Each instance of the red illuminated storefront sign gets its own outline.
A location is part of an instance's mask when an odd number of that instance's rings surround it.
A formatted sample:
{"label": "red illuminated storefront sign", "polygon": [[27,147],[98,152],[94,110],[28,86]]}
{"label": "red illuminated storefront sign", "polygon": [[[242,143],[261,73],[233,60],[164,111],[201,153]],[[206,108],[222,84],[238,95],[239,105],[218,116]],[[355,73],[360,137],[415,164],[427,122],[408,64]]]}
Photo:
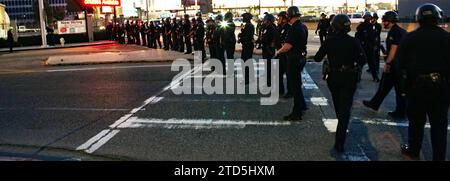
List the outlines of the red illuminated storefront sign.
{"label": "red illuminated storefront sign", "polygon": [[121,0],[84,0],[82,1],[85,6],[120,6],[121,4]]}

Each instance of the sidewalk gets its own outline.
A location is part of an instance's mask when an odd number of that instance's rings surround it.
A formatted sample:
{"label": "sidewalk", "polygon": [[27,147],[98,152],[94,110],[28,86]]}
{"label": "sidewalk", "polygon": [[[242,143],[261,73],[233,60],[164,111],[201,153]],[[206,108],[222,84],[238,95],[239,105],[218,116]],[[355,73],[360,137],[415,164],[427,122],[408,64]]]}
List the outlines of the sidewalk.
{"label": "sidewalk", "polygon": [[[52,49],[65,48],[78,47],[87,46],[91,46],[108,44],[112,44],[116,43],[114,41],[104,40],[104,41],[86,42],[80,43],[66,44],[63,46],[62,46],[59,44],[58,44],[54,46],[49,46],[45,47],[39,46],[33,46],[19,47],[15,47],[14,46],[13,51],[18,51],[35,50]],[[9,48],[0,48],[0,52],[9,52]]]}

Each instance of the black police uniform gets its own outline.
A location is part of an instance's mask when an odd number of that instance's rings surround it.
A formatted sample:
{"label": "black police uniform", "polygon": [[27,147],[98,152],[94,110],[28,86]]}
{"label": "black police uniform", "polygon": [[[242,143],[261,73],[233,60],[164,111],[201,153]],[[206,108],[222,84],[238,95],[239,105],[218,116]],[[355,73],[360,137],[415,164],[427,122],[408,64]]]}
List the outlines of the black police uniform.
{"label": "black police uniform", "polygon": [[147,29],[145,24],[142,24],[140,28],[140,32],[142,39],[142,46],[147,46],[147,42],[146,29]]}
{"label": "black police uniform", "polygon": [[370,71],[372,75],[373,80],[377,81],[379,80],[377,72],[379,68],[380,67],[376,67],[375,63],[376,33],[375,26],[369,22],[364,22],[357,26],[357,31],[355,35],[355,37],[359,39],[367,57],[367,61],[369,68]]}
{"label": "black police uniform", "polygon": [[215,31],[216,27],[215,24],[214,24],[207,26],[206,37],[206,43],[208,44],[210,56],[211,59],[215,59],[217,58],[216,53],[216,49],[215,47],[216,43],[214,43],[213,39],[213,35]]}
{"label": "black police uniform", "polygon": [[192,53],[192,46],[191,37],[189,35],[191,31],[191,27],[192,28],[190,20],[188,19],[189,20],[185,20],[183,25],[184,41],[186,46],[186,50],[187,50],[186,54],[188,54]]}
{"label": "black police uniform", "polygon": [[270,24],[264,28],[264,30],[262,33],[261,41],[262,47],[262,55],[263,59],[267,60],[267,68],[266,72],[267,76],[267,85],[271,87],[271,67],[272,63],[271,59],[274,57],[276,49],[275,45],[278,44],[279,40],[279,35],[274,24]]}
{"label": "black police uniform", "polygon": [[175,20],[172,24],[170,33],[172,38],[171,39],[173,46],[172,45],[172,50],[177,51],[179,50],[179,46],[178,33],[178,24]]}
{"label": "black police uniform", "polygon": [[225,50],[227,59],[234,59],[234,55],[236,43],[235,29],[235,25],[233,21],[231,20],[230,20],[226,22],[226,26],[222,26],[221,37],[221,41],[222,45]]}
{"label": "black police uniform", "polygon": [[216,28],[213,34],[213,39],[214,47],[216,51],[216,58],[221,61],[223,68],[223,72],[224,76],[226,73],[226,69],[225,64],[226,66],[226,61],[224,53],[225,53],[225,50],[223,46],[224,45],[222,42],[222,36],[224,29],[221,24],[220,22],[216,24]]}
{"label": "black police uniform", "polygon": [[165,50],[170,50],[168,49],[173,48],[172,39],[170,32],[171,32],[172,26],[169,21],[166,21],[164,27],[164,35],[166,39],[165,46]]}
{"label": "black police uniform", "polygon": [[316,32],[319,31],[320,43],[323,44],[326,39],[327,35],[327,32],[330,27],[330,21],[327,19],[322,19],[320,20],[319,21],[317,27]]}
{"label": "black police uniform", "polygon": [[155,28],[154,24],[150,24],[148,30],[148,35],[147,33],[148,41],[148,48],[156,48],[156,41],[154,37],[156,36],[154,36],[155,32]]}
{"label": "black police uniform", "polygon": [[[400,81],[399,72],[397,66],[397,60],[395,57],[390,68],[390,73],[383,72],[381,80],[377,91],[374,97],[370,101],[369,103],[372,108],[376,110],[379,108],[383,101],[392,89],[394,86],[396,94],[396,108],[394,112],[402,117],[405,115],[405,111],[406,105],[405,98],[401,96],[400,87]],[[407,33],[406,31],[397,25],[394,25],[388,33],[386,41],[387,49],[388,54],[392,45],[399,45],[402,39]]]}
{"label": "black police uniform", "polygon": [[380,57],[381,43],[381,39],[382,25],[378,23],[376,21],[374,25],[375,29],[376,38],[375,51],[375,63],[374,67],[378,67],[376,68],[375,69],[378,76],[379,73],[380,61]]}
{"label": "black police uniform", "polygon": [[345,142],[346,134],[350,118],[353,99],[357,86],[359,69],[363,66],[366,61],[365,53],[358,40],[346,34],[338,34],[326,40],[317,53],[314,58],[316,62],[320,62],[327,54],[330,70],[327,80],[327,83],[331,93],[338,122],[335,141],[336,146],[342,148]]}
{"label": "black police uniform", "polygon": [[[251,23],[245,23],[242,29],[241,28],[241,32],[239,35],[239,41],[242,45],[242,49],[241,58],[243,61],[248,61],[246,60],[252,59],[253,55],[254,46],[253,39],[254,41],[255,28],[253,24]],[[247,66],[244,75],[245,73],[245,83],[248,84],[249,82],[249,71]]]}
{"label": "black police uniform", "polygon": [[154,37],[155,41],[155,45],[154,46],[156,50],[157,46],[158,45],[160,49],[162,48],[161,39],[160,41],[161,37],[161,30],[162,32],[161,28],[162,29],[159,25],[155,25],[155,32]]}
{"label": "black police uniform", "polygon": [[[289,82],[287,82],[287,89],[285,89],[284,82],[284,77],[285,73],[287,78],[287,67],[288,61],[287,56],[286,54],[285,54],[278,55],[278,57],[280,66],[279,71],[279,82],[280,86],[279,88],[280,94],[284,94],[288,95],[291,94],[291,89]],[[278,27],[278,33],[280,38],[280,42],[276,46],[277,49],[280,49],[287,39],[288,33],[292,27],[287,23],[279,26]]]}
{"label": "black police uniform", "polygon": [[179,36],[177,37],[178,43],[178,51],[180,52],[184,52],[185,45],[184,40],[184,28],[183,23],[184,22],[180,21],[178,23],[177,35]]}
{"label": "black police uniform", "polygon": [[9,52],[11,53],[13,52],[13,48],[14,42],[12,30],[9,30],[7,34],[7,38],[8,46],[10,50]]}
{"label": "black police uniform", "polygon": [[410,150],[415,154],[419,155],[421,148],[426,120],[427,116],[431,125],[431,139],[433,151],[433,160],[445,160],[446,156],[448,120],[448,113],[450,101],[450,84],[449,80],[450,72],[450,34],[441,28],[434,26],[423,26],[405,36],[401,44],[399,51],[399,67],[402,72],[406,72],[407,79],[406,86],[407,101],[408,103],[407,112],[409,120],[408,139]]}
{"label": "black police uniform", "polygon": [[298,19],[296,22],[292,24],[292,27],[288,34],[287,40],[285,41],[293,46],[287,53],[288,59],[288,67],[287,72],[288,84],[290,84],[292,88],[292,92],[294,99],[294,106],[292,111],[292,115],[302,117],[302,112],[306,110],[307,108],[305,100],[302,89],[302,82],[301,73],[306,63],[305,54],[306,56],[307,34],[308,30],[306,28]]}
{"label": "black police uniform", "polygon": [[205,35],[205,30],[203,22],[198,22],[198,23],[194,31],[195,31],[194,36],[194,44],[197,49],[195,50],[203,52],[202,53],[202,59],[205,60],[206,58],[206,54],[204,45],[205,43],[204,39]]}

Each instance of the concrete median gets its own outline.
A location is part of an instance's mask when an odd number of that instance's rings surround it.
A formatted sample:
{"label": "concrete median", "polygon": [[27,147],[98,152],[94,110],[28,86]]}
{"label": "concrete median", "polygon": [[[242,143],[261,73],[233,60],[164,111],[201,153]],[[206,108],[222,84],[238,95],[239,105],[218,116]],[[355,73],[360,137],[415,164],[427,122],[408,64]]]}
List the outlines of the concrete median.
{"label": "concrete median", "polygon": [[193,55],[190,54],[188,55],[178,52],[169,51],[165,51],[160,49],[154,50],[145,50],[125,52],[110,52],[94,53],[79,55],[65,55],[51,56],[45,61],[45,65],[71,65],[94,64],[122,63],[139,62],[150,62],[171,61],[175,60],[179,58],[189,59],[193,59]]}

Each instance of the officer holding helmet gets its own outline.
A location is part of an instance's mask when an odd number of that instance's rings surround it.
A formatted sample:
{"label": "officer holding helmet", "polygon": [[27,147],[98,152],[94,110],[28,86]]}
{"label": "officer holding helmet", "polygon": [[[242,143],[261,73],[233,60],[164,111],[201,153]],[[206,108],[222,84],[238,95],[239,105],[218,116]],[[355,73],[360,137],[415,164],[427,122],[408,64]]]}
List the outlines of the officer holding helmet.
{"label": "officer holding helmet", "polygon": [[292,6],[288,8],[287,14],[289,21],[292,27],[288,33],[288,37],[283,45],[280,49],[276,51],[276,56],[287,52],[288,60],[288,71],[287,73],[288,77],[288,81],[292,88],[292,92],[294,99],[294,106],[292,111],[289,115],[284,117],[284,120],[293,121],[298,121],[302,119],[303,112],[307,109],[306,103],[303,94],[301,86],[302,84],[301,73],[306,63],[306,48],[308,35],[308,31],[305,25],[300,22],[300,18],[301,14],[299,8],[296,6]]}
{"label": "officer holding helmet", "polygon": [[276,49],[275,44],[280,41],[279,40],[279,36],[274,23],[275,21],[275,17],[271,14],[266,14],[263,20],[264,26],[264,31],[263,31],[261,36],[262,54],[262,58],[266,60],[267,60],[267,68],[266,72],[267,78],[267,84],[270,88],[271,84],[271,67],[272,63],[271,59],[274,57]]}
{"label": "officer holding helmet", "polygon": [[[280,95],[284,94],[284,98],[291,98],[292,96],[291,89],[289,82],[287,82],[287,89],[285,89],[284,82],[284,75],[286,74],[287,77],[287,56],[286,54],[282,54],[277,56],[279,60],[280,64],[279,77],[279,82],[280,86],[279,87]],[[288,22],[287,12],[286,11],[282,11],[277,15],[278,17],[278,21],[277,19],[278,25],[277,29],[280,37],[280,43],[276,45],[276,49],[280,49],[287,39],[288,33],[290,31],[291,27]]]}
{"label": "officer holding helmet", "polygon": [[[253,54],[254,46],[254,40],[255,28],[253,24],[251,22],[252,16],[253,18],[252,14],[248,13],[243,13],[242,16],[244,24],[243,29],[242,27],[241,31],[238,36],[238,42],[242,44],[242,49],[241,58],[244,62],[252,58]],[[246,67],[245,72],[245,84],[249,84],[249,72],[248,67]]]}
{"label": "officer holding helmet", "polygon": [[344,145],[348,126],[350,118],[354,94],[356,90],[358,81],[358,73],[360,69],[366,61],[366,59],[363,48],[358,40],[348,35],[351,29],[351,22],[348,16],[343,14],[339,14],[334,17],[331,25],[336,34],[325,41],[321,46],[314,58],[316,62],[320,62],[326,56],[328,57],[329,69],[329,75],[327,79],[327,83],[331,93],[338,122],[336,133],[334,149],[339,153],[344,152]]}
{"label": "officer holding helmet", "polygon": [[385,98],[393,88],[395,88],[396,96],[396,109],[393,111],[388,113],[388,115],[395,119],[401,119],[405,118],[406,108],[406,103],[405,98],[401,96],[400,87],[400,79],[397,66],[397,61],[396,56],[398,48],[402,39],[407,33],[407,32],[396,24],[399,20],[398,13],[391,11],[387,11],[383,17],[382,17],[384,28],[389,30],[386,40],[387,50],[387,54],[386,61],[383,72],[380,84],[378,89],[374,97],[369,101],[363,101],[363,104],[367,107],[377,111]]}
{"label": "officer holding helmet", "polygon": [[402,154],[412,159],[419,159],[420,152],[424,133],[424,127],[428,117],[431,127],[431,138],[433,157],[433,161],[444,161],[446,157],[448,118],[448,114],[450,99],[450,84],[449,80],[450,72],[450,34],[438,26],[439,21],[443,19],[443,11],[437,6],[430,3],[426,3],[419,7],[416,12],[416,19],[419,23],[420,27],[414,31],[406,35],[399,48],[399,66],[404,82],[405,88],[403,92],[406,94],[408,104],[407,113],[409,119],[408,138],[408,144],[401,145],[401,150]]}
{"label": "officer holding helmet", "polygon": [[355,35],[355,36],[361,43],[361,44],[365,51],[365,53],[367,57],[367,62],[374,82],[379,82],[380,80],[378,76],[378,71],[379,67],[376,67],[375,63],[376,63],[375,59],[376,41],[376,31],[375,26],[371,23],[372,17],[371,13],[370,12],[366,12],[363,17],[364,18],[364,22],[359,25],[358,24],[357,31]]}

